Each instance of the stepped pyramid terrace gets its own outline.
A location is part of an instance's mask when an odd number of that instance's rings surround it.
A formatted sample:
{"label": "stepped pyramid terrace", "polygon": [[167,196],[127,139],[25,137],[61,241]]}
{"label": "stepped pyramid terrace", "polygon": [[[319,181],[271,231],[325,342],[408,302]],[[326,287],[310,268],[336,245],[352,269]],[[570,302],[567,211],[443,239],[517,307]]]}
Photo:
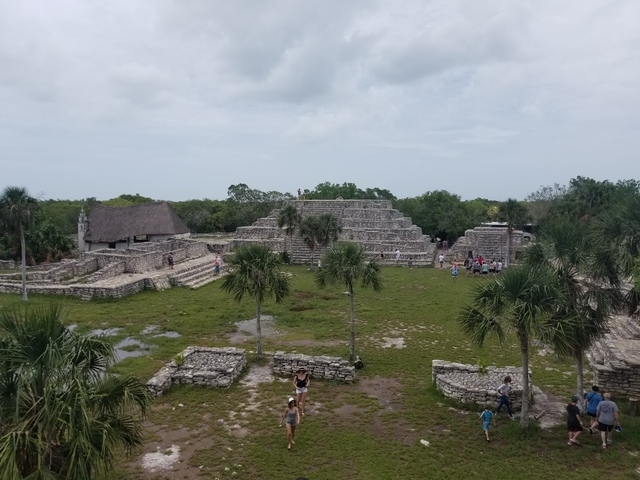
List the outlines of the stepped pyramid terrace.
{"label": "stepped pyramid terrace", "polygon": [[474,258],[480,256],[489,261],[502,259],[507,265],[511,263],[515,262],[517,256],[524,248],[532,238],[532,234],[518,230],[512,230],[511,235],[511,249],[509,252],[508,239],[509,234],[506,226],[502,224],[490,225],[484,224],[471,229],[466,230],[464,236],[460,237],[448,251],[447,256],[449,260],[453,260],[462,261],[468,257],[470,252]]}
{"label": "stepped pyramid terrace", "polygon": [[[370,258],[376,258],[380,263],[390,265],[396,263],[394,252],[398,249],[401,254],[400,263],[406,265],[410,259],[415,266],[432,265],[435,248],[429,236],[423,234],[421,229],[412,223],[412,220],[393,208],[389,200],[339,200],[294,200],[287,203],[294,205],[303,218],[325,214],[332,214],[337,218],[342,228],[342,232],[339,236],[339,241],[348,241],[361,245]],[[274,209],[268,217],[262,218],[250,226],[238,228],[231,244],[232,249],[245,244],[258,243],[267,245],[274,251],[287,251],[291,258],[292,263],[301,264],[308,263],[319,258],[326,252],[326,248],[318,245],[312,251],[301,238],[297,229],[290,240],[284,229],[278,227],[278,216],[281,209]]]}

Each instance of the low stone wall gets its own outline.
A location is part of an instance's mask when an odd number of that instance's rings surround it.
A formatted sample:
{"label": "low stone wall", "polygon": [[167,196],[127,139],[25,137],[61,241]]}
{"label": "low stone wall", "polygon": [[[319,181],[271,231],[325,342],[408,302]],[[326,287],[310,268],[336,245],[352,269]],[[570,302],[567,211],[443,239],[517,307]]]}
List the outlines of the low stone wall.
{"label": "low stone wall", "polygon": [[177,356],[183,359],[180,365],[174,358],[163,367],[147,382],[146,387],[153,396],[160,396],[173,385],[180,384],[187,384],[204,385],[212,387],[229,387],[239,375],[246,364],[246,357],[245,350],[231,347],[225,348],[202,347],[190,346]]}
{"label": "low stone wall", "polygon": [[340,381],[345,382],[353,382],[355,379],[355,367],[348,362],[339,357],[323,356],[311,356],[299,354],[288,354],[284,352],[275,352],[273,359],[273,372],[278,375],[285,376],[293,376],[299,367],[305,367],[309,375],[314,378],[320,378]]}
{"label": "low stone wall", "polygon": [[[506,367],[487,367],[485,372],[479,365],[471,365],[449,362],[441,360],[432,360],[432,379],[438,389],[446,397],[462,403],[479,405],[494,404],[499,400],[497,389],[503,382],[505,376],[510,376],[512,380],[509,398],[513,411],[520,411],[522,407],[522,390],[523,384],[522,369],[510,366]],[[530,398],[529,403],[533,403],[533,389],[531,383],[531,374],[529,371]]]}
{"label": "low stone wall", "polygon": [[12,260],[0,260],[0,268],[7,269],[12,269],[19,268],[20,265],[16,262]]}
{"label": "low stone wall", "polygon": [[125,265],[124,261],[120,261],[109,264],[91,275],[86,279],[86,283],[90,284],[99,281],[104,280],[118,276],[125,273]]}

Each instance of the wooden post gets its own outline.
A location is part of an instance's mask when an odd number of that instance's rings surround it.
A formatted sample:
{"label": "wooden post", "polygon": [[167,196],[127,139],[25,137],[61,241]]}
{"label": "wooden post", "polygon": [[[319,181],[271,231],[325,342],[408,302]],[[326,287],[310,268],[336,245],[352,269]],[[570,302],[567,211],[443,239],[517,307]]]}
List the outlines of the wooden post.
{"label": "wooden post", "polygon": [[637,398],[629,398],[629,415],[632,416],[639,416],[640,414],[640,400]]}

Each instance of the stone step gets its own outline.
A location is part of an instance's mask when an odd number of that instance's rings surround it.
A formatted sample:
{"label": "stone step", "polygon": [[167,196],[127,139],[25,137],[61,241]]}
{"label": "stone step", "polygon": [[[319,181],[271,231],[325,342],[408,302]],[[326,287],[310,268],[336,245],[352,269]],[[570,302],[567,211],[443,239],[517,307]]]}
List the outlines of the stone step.
{"label": "stone step", "polygon": [[211,263],[211,265],[204,265],[197,269],[194,269],[179,275],[170,277],[171,283],[176,286],[189,286],[205,278],[214,277],[214,267]]}
{"label": "stone step", "polygon": [[212,276],[210,277],[203,278],[196,282],[185,285],[186,286],[192,289],[196,289],[213,282],[223,277],[226,274],[220,273],[222,274]]}

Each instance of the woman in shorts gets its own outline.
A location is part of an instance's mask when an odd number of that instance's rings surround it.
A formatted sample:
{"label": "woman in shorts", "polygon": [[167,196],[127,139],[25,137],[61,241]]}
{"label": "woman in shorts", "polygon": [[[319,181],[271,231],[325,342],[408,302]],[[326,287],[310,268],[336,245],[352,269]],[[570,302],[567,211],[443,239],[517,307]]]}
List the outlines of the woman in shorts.
{"label": "woman in shorts", "polygon": [[286,408],[280,422],[280,426],[282,426],[282,422],[286,420],[287,435],[288,443],[288,450],[291,450],[293,444],[295,444],[295,431],[296,427],[300,422],[300,413],[298,408],[296,404],[296,400],[292,397],[290,397]]}
{"label": "woman in shorts", "polygon": [[295,387],[297,396],[297,402],[299,406],[301,415],[304,415],[304,413],[306,402],[306,395],[308,391],[308,387],[310,383],[310,378],[306,371],[306,368],[301,366],[298,369],[295,376],[294,375],[293,383]]}

